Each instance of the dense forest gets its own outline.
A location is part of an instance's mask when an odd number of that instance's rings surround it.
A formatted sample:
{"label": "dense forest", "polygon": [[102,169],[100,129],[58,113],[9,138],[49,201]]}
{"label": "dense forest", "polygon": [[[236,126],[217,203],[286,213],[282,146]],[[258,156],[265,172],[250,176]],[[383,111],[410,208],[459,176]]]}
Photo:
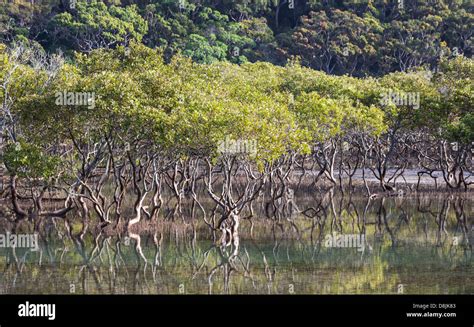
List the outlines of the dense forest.
{"label": "dense forest", "polygon": [[264,61],[282,66],[295,57],[299,57],[303,65],[332,74],[348,74],[356,76],[378,76],[395,71],[406,71],[416,66],[427,65],[433,69],[442,58],[460,55],[471,58],[473,50],[473,32],[474,10],[473,2],[468,0],[257,0],[161,0],[157,1],[131,0],[90,1],[76,0],[2,0],[0,10],[0,42],[11,44],[17,42],[28,42],[49,52],[61,51],[70,56],[73,51],[88,52],[98,48],[109,48],[128,44],[132,39],[153,48],[161,47],[167,60],[179,52],[199,63],[211,63],[217,61],[226,61],[237,63]]}

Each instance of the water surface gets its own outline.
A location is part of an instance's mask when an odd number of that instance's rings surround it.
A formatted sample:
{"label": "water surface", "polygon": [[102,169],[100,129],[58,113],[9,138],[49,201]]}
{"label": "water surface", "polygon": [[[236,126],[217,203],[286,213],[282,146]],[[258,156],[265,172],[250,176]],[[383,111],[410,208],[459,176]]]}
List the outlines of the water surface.
{"label": "water surface", "polygon": [[[72,233],[68,233],[61,219],[49,220],[40,234],[40,250],[35,252],[28,249],[0,248],[0,293],[8,294],[279,294],[474,294],[474,270],[472,250],[473,234],[473,201],[469,195],[434,195],[378,199],[369,201],[365,198],[332,196],[316,200],[311,197],[301,198],[297,205],[322,209],[311,217],[289,213],[277,219],[253,217],[253,227],[249,221],[243,221],[240,230],[240,242],[238,246],[221,247],[216,245],[208,228],[199,220],[159,221],[154,229],[121,235],[100,235],[89,231],[80,239],[81,222],[74,222]],[[327,235],[362,235],[364,247],[327,247]]]}

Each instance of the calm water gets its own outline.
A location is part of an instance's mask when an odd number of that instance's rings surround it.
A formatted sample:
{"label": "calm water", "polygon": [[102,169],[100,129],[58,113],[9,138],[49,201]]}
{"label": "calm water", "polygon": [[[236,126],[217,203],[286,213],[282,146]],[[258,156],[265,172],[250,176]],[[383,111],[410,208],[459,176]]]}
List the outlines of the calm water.
{"label": "calm water", "polygon": [[[313,206],[317,212],[310,217],[288,213],[275,219],[253,218],[253,227],[248,220],[241,223],[239,247],[216,247],[207,226],[197,221],[160,222],[154,230],[130,235],[108,236],[86,233],[82,240],[77,236],[82,224],[74,222],[72,235],[68,233],[62,220],[48,221],[40,235],[40,249],[36,252],[24,249],[0,248],[0,293],[132,294],[309,294],[410,293],[423,294],[474,293],[474,271],[472,245],[474,238],[473,222],[474,218],[473,200],[471,195],[438,195],[421,197],[379,199],[370,201],[360,198],[324,197],[318,200],[309,197],[300,200],[299,206]],[[344,243],[342,236],[358,237],[360,243]],[[334,240],[333,247],[328,240]]]}

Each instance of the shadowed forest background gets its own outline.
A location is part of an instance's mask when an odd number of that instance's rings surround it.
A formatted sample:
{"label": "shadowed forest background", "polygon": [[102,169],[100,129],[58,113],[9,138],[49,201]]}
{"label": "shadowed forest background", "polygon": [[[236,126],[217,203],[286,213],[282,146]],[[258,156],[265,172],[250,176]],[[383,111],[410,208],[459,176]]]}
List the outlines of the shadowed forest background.
{"label": "shadowed forest background", "polygon": [[472,56],[473,2],[466,0],[413,0],[408,1],[372,0],[345,1],[341,0],[273,0],[201,1],[179,0],[147,1],[98,1],[60,0],[14,1],[3,0],[0,12],[0,42],[28,41],[51,52],[61,49],[67,55],[74,51],[88,52],[94,49],[128,44],[132,40],[136,40],[150,47],[162,47],[167,59],[179,52],[201,63],[211,63],[217,61],[229,61],[235,63],[262,61],[283,65],[294,56],[300,56],[303,65],[334,74],[350,74],[356,76],[378,76],[395,71],[406,71],[413,67],[428,64],[432,69],[441,58],[462,54],[467,57]]}

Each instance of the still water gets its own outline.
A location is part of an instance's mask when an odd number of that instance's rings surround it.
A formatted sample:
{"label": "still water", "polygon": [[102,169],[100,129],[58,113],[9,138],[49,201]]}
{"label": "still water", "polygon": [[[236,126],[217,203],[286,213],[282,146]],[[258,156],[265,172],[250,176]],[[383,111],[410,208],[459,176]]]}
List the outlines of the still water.
{"label": "still water", "polygon": [[223,247],[216,245],[207,226],[199,220],[158,221],[153,228],[128,234],[98,234],[92,227],[82,236],[80,222],[73,222],[70,232],[61,219],[48,220],[39,236],[39,250],[6,247],[0,248],[0,293],[7,294],[286,294],[474,294],[474,271],[472,245],[474,238],[474,206],[472,194],[446,195],[429,195],[369,200],[364,198],[335,196],[301,199],[300,204],[315,207],[314,213],[305,216],[289,214],[273,219],[258,217],[241,221],[239,246]]}

